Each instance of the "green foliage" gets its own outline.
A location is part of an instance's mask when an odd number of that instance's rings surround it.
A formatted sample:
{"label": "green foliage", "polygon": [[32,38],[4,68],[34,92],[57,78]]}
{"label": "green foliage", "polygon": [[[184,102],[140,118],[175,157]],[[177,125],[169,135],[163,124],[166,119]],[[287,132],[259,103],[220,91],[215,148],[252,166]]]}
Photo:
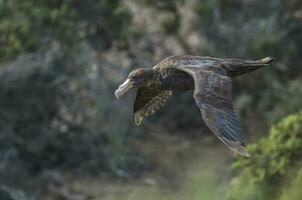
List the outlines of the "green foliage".
{"label": "green foliage", "polygon": [[46,53],[26,55],[7,65],[0,75],[0,105],[1,109],[0,118],[0,159],[1,163],[0,174],[1,184],[36,191],[40,189],[38,179],[42,177],[45,172],[55,170],[61,172],[68,172],[68,174],[95,175],[105,172],[115,174],[119,176],[128,176],[125,172],[142,167],[140,159],[125,146],[127,135],[133,134],[129,128],[131,124],[128,118],[130,111],[127,106],[129,102],[124,100],[122,108],[113,105],[118,102],[112,102],[112,81],[108,81],[108,74],[105,70],[105,62],[102,69],[96,68],[94,55],[92,49],[86,49],[75,57],[69,57],[60,50],[56,50]]}
{"label": "green foliage", "polygon": [[195,12],[197,13],[199,18],[201,22],[205,23],[206,25],[210,25],[220,12],[224,12],[229,9],[232,8],[237,8],[240,3],[240,1],[236,0],[213,0],[211,1],[204,0],[200,1],[196,1],[194,8]]}
{"label": "green foliage", "polygon": [[283,200],[300,200],[302,195],[302,189],[301,191],[302,185],[302,168],[300,168],[296,174],[296,175],[295,179],[294,177],[292,182],[289,186],[289,187],[284,190],[280,198],[278,198],[276,199]]}
{"label": "green foliage", "polygon": [[[285,83],[287,84],[282,84],[276,81],[274,81],[270,88],[266,89],[262,97],[262,102],[259,102],[259,109],[261,110],[265,110],[265,108],[271,108],[270,110],[265,113],[264,114],[270,123],[273,123],[280,119],[284,116],[288,115],[289,113],[293,113],[302,108],[302,103],[300,100],[302,97],[302,92],[301,85],[302,83],[300,79],[298,79]],[[273,109],[271,105],[272,99],[274,102],[274,107]],[[295,97],[293,98],[288,98],[290,97]]]}
{"label": "green foliage", "polygon": [[164,33],[169,33],[171,34],[176,33],[179,27],[180,22],[179,21],[179,15],[178,15],[174,12],[167,12],[164,16],[161,22],[161,29],[162,29]]}
{"label": "green foliage", "polygon": [[85,39],[90,40],[99,38],[99,43],[98,48],[103,49],[110,47],[112,41],[125,38],[125,36],[130,30],[126,27],[130,21],[130,16],[126,8],[117,0],[113,1],[105,0],[93,0],[88,2],[65,0],[67,1],[53,0],[38,1],[34,0],[25,1],[19,0],[0,0],[0,59],[4,59],[12,57],[23,52],[31,52],[45,49],[54,43],[58,43],[69,49],[74,48]]}
{"label": "green foliage", "polygon": [[158,0],[134,0],[138,3],[146,6],[152,6],[158,9],[166,10],[170,11],[174,11],[175,9],[176,4],[180,4],[184,2],[184,0],[164,0],[166,1]]}
{"label": "green foliage", "polygon": [[302,112],[297,114],[288,116],[271,128],[268,138],[261,139],[258,143],[247,146],[248,151],[252,154],[252,159],[238,158],[234,165],[235,169],[240,171],[238,176],[234,179],[232,188],[228,195],[228,199],[232,200],[239,199],[255,199],[259,200],[270,199],[274,199],[280,191],[278,189],[282,184],[287,172],[300,162],[302,146]]}

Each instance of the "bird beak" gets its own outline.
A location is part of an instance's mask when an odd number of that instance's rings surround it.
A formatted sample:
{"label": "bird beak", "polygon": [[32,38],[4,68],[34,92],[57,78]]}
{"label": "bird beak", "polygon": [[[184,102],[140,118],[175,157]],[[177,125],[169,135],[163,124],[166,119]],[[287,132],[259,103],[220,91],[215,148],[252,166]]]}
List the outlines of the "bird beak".
{"label": "bird beak", "polygon": [[124,83],[119,86],[119,87],[115,92],[115,96],[118,100],[119,98],[119,97],[123,95],[129,90],[135,86],[133,85],[132,81],[130,81],[129,77]]}

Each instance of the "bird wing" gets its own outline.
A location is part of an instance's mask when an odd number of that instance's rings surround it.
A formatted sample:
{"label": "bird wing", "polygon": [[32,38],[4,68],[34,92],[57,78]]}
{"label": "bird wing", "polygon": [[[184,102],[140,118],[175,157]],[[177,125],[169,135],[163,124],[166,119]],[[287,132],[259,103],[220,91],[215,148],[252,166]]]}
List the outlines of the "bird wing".
{"label": "bird wing", "polygon": [[188,65],[176,66],[177,69],[184,71],[188,73],[193,77],[194,81],[194,97],[197,104],[201,111],[203,119],[212,132],[225,144],[232,150],[237,153],[244,156],[248,157],[250,156],[245,147],[242,129],[237,114],[235,113],[232,101],[232,81],[230,77],[216,73],[212,71],[205,69],[204,66],[200,67],[195,65],[192,66]]}
{"label": "bird wing", "polygon": [[164,105],[168,98],[172,95],[172,91],[168,90],[157,90],[151,89],[144,87],[142,87],[138,89],[136,97],[134,104],[134,111],[133,109],[134,115],[134,123],[138,126],[139,126],[144,118],[148,117],[157,111]]}

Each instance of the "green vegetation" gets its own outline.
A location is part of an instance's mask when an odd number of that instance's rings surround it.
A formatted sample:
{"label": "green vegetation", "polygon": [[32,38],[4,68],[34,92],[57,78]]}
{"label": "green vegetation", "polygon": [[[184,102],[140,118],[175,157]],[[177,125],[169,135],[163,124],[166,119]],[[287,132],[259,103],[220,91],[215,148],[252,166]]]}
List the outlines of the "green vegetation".
{"label": "green vegetation", "polygon": [[302,171],[301,169],[296,173],[296,177],[294,178],[293,179],[292,183],[290,183],[289,187],[286,188],[283,192],[280,198],[278,199],[283,200],[299,200],[301,198],[302,192],[301,194],[302,178]]}
{"label": "green vegetation", "polygon": [[[253,156],[251,159],[238,158],[234,165],[236,171],[239,171],[239,175],[233,179],[233,185],[231,190],[228,195],[228,199],[232,200],[239,199],[245,199],[247,200],[252,199],[256,200],[279,199],[283,192],[282,188],[286,187],[286,183],[290,177],[296,177],[293,182],[293,189],[289,189],[285,193],[290,193],[293,197],[297,193],[295,188],[301,183],[301,161],[302,135],[302,112],[287,117],[272,127],[268,137],[261,139],[258,143],[250,145],[247,148]],[[285,195],[284,193],[282,199],[292,199]]]}
{"label": "green vegetation", "polygon": [[0,44],[1,48],[0,53],[0,59],[4,59],[11,58],[21,53],[28,52],[34,52],[44,50],[55,42],[69,49],[77,47],[83,40],[88,40],[95,44],[97,42],[96,47],[102,49],[108,49],[113,41],[117,39],[125,39],[125,35],[129,30],[126,25],[130,22],[130,15],[126,8],[117,0],[113,1],[107,0],[93,0],[88,2],[76,1],[47,0],[43,1],[29,0],[30,1],[14,0],[10,1],[4,0],[0,0]]}

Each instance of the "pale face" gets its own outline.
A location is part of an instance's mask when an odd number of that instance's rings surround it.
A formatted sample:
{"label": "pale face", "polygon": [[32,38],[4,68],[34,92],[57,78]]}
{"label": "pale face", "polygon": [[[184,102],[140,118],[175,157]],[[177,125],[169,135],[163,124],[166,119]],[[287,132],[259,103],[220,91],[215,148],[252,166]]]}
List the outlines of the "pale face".
{"label": "pale face", "polygon": [[136,70],[135,70],[130,73],[125,81],[119,87],[115,92],[115,95],[118,99],[133,88],[137,88],[142,87],[146,85],[152,80],[153,74],[153,69],[138,69]]}

